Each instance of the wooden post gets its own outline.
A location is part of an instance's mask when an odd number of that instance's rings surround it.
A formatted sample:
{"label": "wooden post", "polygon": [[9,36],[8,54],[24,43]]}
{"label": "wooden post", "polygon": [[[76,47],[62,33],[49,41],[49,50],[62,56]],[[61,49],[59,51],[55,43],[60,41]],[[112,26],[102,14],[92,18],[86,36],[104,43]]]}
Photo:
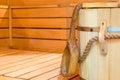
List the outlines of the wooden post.
{"label": "wooden post", "polygon": [[9,33],[9,47],[12,47],[12,12],[10,4],[10,0],[8,0],[8,21]]}

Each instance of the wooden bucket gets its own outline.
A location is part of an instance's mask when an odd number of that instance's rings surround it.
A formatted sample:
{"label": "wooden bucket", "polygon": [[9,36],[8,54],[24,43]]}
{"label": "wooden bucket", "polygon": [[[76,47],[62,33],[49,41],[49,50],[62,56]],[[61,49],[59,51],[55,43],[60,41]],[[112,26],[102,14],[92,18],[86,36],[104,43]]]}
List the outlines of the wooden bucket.
{"label": "wooden bucket", "polygon": [[[106,44],[105,44],[107,48],[107,55],[103,55],[101,50],[100,43],[98,41],[93,44],[89,53],[89,54],[85,60],[81,63],[80,72],[80,76],[86,80],[120,80],[120,46],[120,39],[113,39],[111,40],[105,40]],[[94,31],[94,30],[89,28],[88,30],[84,30],[88,27],[96,28],[96,29],[101,26],[101,22],[104,21],[105,21],[107,25],[106,27],[120,27],[120,8],[118,8],[118,3],[86,3],[84,4],[83,5],[83,10],[82,8],[79,12],[79,26],[83,28],[85,28],[82,30],[80,32],[80,55],[82,55],[84,50],[86,46],[88,41],[92,38],[96,36],[99,36],[99,29],[98,31]],[[108,34],[108,32],[105,33]],[[112,31],[111,33],[113,33]]]}

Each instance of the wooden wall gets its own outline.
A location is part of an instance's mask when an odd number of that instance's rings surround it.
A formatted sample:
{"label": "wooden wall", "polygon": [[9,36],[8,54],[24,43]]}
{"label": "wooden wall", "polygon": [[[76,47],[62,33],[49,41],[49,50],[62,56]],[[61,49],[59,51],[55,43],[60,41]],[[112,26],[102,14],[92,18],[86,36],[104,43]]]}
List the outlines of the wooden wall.
{"label": "wooden wall", "polygon": [[[3,8],[1,8],[1,6],[0,7],[0,47],[3,46],[5,47],[8,46],[8,39],[9,35],[8,24],[8,11],[7,6],[6,6]],[[1,0],[0,3],[0,5],[6,5],[7,5],[7,0]]]}
{"label": "wooden wall", "polygon": [[24,0],[11,0],[11,5],[16,5],[14,6],[18,5],[16,6],[20,5],[18,6],[25,5],[27,6],[30,5],[28,6],[33,5],[31,6],[36,5],[45,5],[58,4],[74,4],[82,2],[100,2],[111,1],[109,0],[26,0],[28,1]]}
{"label": "wooden wall", "polygon": [[[10,2],[12,9],[12,42],[11,44],[13,48],[24,49],[36,50],[54,52],[61,52],[63,51],[66,44],[66,40],[68,36],[69,32],[70,23],[74,6],[69,6],[69,4],[76,4],[82,2],[96,2],[96,0],[26,0],[10,0]],[[0,27],[1,33],[1,35],[0,44],[1,42],[4,46],[8,39],[9,35],[8,26],[8,13],[7,9],[0,9],[1,11],[0,10],[1,20],[1,29]],[[7,5],[7,0],[2,0],[0,3],[0,4],[5,5]],[[97,0],[97,2],[102,1],[108,1],[106,0]],[[39,5],[39,9],[38,7]]]}
{"label": "wooden wall", "polygon": [[72,13],[74,7],[63,7],[51,6],[53,7],[49,7],[31,8],[21,8],[17,9],[15,7],[12,11],[13,23],[12,22],[13,30],[12,28],[13,40],[13,46],[14,48],[27,49],[38,50],[42,51],[57,52],[61,52],[63,51],[66,44],[66,38],[67,40],[70,24]]}

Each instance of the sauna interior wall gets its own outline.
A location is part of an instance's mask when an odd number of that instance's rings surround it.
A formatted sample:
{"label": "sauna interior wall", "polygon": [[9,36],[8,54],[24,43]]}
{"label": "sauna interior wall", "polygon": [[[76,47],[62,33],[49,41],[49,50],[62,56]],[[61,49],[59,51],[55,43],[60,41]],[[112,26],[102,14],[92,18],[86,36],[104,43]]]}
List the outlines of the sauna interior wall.
{"label": "sauna interior wall", "polygon": [[[8,45],[9,29],[8,31],[8,9],[6,8],[2,8],[4,9],[0,8],[0,46],[5,47],[9,46]],[[0,3],[0,5],[7,5],[7,0],[1,0]]]}
{"label": "sauna interior wall", "polygon": [[[50,6],[51,5],[61,5],[76,4],[80,2],[97,2],[94,0],[55,0],[16,0],[10,0],[10,4],[12,8],[12,43],[11,43],[13,48],[22,49],[36,50],[52,52],[61,52],[63,51],[66,44],[66,40],[68,36],[68,32],[69,30],[72,13],[74,6]],[[0,14],[1,19],[0,38],[0,45],[4,46],[8,46],[9,38],[8,40],[9,35],[8,26],[8,9],[0,9],[1,10],[2,10]],[[47,6],[49,5],[49,7],[33,8],[25,8],[27,7],[34,6],[32,7],[39,6]],[[7,0],[2,0],[0,3],[2,5],[7,5]],[[98,2],[101,1],[106,1],[104,0],[98,0]],[[20,8],[21,7],[23,8]]]}

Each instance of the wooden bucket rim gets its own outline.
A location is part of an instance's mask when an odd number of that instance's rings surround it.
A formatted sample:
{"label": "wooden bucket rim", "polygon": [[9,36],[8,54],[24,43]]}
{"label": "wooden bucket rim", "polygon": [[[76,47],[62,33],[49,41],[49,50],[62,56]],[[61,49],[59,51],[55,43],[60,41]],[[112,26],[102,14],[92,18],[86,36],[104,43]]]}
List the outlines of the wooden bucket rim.
{"label": "wooden bucket rim", "polygon": [[119,7],[119,3],[117,2],[96,2],[92,3],[83,3],[82,6],[84,8],[114,8]]}

